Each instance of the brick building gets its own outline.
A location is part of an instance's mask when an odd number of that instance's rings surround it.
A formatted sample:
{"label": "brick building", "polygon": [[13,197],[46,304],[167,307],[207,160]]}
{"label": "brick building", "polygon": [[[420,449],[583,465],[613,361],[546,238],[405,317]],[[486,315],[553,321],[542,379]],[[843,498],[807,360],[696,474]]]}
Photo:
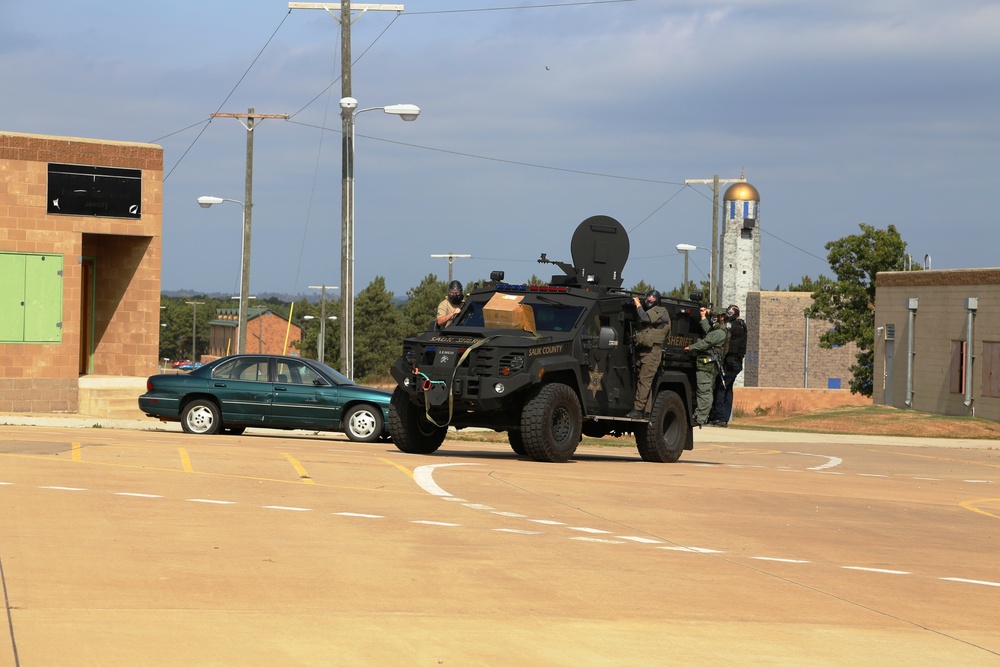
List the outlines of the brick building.
{"label": "brick building", "polygon": [[874,379],[873,396],[875,403],[939,414],[976,416],[1000,422],[1000,268],[878,272],[876,280],[876,334],[873,375]]}
{"label": "brick building", "polygon": [[849,390],[850,366],[856,361],[857,347],[853,344],[831,349],[820,348],[819,337],[832,326],[828,322],[806,318],[804,312],[812,303],[811,293],[805,292],[760,291],[747,293],[747,308],[742,314],[748,325],[747,353],[744,365],[744,383],[746,387],[772,387]]}
{"label": "brick building", "polygon": [[[297,357],[299,352],[292,344],[302,339],[302,328],[267,308],[260,307],[247,309],[247,320],[246,351],[249,355],[253,353],[274,354],[286,354]],[[216,318],[210,322],[210,337],[208,355],[201,358],[205,362],[234,353],[238,346],[238,309],[218,309],[216,313]]]}
{"label": "brick building", "polygon": [[157,145],[0,132],[0,412],[75,412],[88,405],[87,390],[101,377],[143,379],[157,371],[161,252],[163,152]]}

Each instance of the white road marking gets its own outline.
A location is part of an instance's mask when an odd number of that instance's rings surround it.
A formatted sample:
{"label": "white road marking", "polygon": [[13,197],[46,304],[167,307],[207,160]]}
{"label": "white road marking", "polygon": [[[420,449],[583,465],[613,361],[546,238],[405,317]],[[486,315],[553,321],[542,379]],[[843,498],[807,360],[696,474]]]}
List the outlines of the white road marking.
{"label": "white road marking", "polygon": [[644,544],[663,544],[662,540],[657,540],[648,538],[633,536],[615,536],[620,539],[631,541]]}
{"label": "white road marking", "polygon": [[622,541],[588,537],[570,537],[571,540],[583,541],[600,543],[609,544],[625,544]]}
{"label": "white road marking", "polygon": [[311,511],[311,508],[293,507],[288,506],[284,506],[266,505],[261,508],[268,509],[272,509],[290,511]]}
{"label": "white road marking", "polygon": [[996,587],[1000,587],[1000,582],[996,582],[979,580],[975,580],[960,578],[946,577],[942,577],[941,580],[957,582],[962,583],[966,583],[989,586]]}
{"label": "white road marking", "polygon": [[348,517],[367,518],[376,518],[380,519],[385,517],[381,515],[347,512],[335,512],[334,515],[344,516]]}
{"label": "white road marking", "polygon": [[520,534],[530,535],[543,534],[539,531],[533,531],[517,529],[503,528],[494,528],[493,531],[498,532],[502,532]]}
{"label": "white road marking", "polygon": [[610,534],[610,531],[603,530],[585,527],[567,527],[571,530],[596,534]]}
{"label": "white road marking", "polygon": [[539,523],[545,525],[551,525],[556,526],[567,525],[563,522],[553,520],[537,519],[531,519],[532,522]]}
{"label": "white road marking", "polygon": [[805,560],[790,559],[784,558],[780,558],[757,556],[753,556],[752,559],[765,561],[780,562],[796,564],[803,564],[808,563],[811,561]]}
{"label": "white road marking", "polygon": [[888,477],[888,475],[882,474],[877,474],[859,473],[859,476],[874,477]]}
{"label": "white road marking", "polygon": [[810,456],[828,459],[827,463],[815,467],[807,468],[815,471],[835,467],[843,463],[842,459],[838,457],[798,452],[787,452],[796,455]]}
{"label": "white road marking", "polygon": [[661,547],[657,547],[660,549],[698,553],[726,553],[723,551],[703,548],[695,547],[671,546],[665,546]]}
{"label": "white road marking", "polygon": [[164,496],[153,494],[136,493],[126,492],[117,492],[113,494],[115,495],[132,497],[149,498],[161,498]]}
{"label": "white road marking", "polygon": [[990,480],[979,480],[971,479],[969,480],[962,480],[963,482],[968,483],[982,483],[986,484],[990,483]]}
{"label": "white road marking", "polygon": [[447,527],[456,527],[461,526],[461,524],[455,523],[451,523],[435,521],[427,520],[414,520],[409,523],[438,526]]}
{"label": "white road marking", "polygon": [[185,500],[188,502],[192,502],[212,504],[227,505],[238,504],[234,501],[217,500],[209,499],[205,499],[191,498]]}
{"label": "white road marking", "polygon": [[481,465],[474,463],[448,463],[444,464],[436,464],[417,467],[414,471],[414,480],[422,489],[431,494],[437,496],[450,496],[453,495],[443,490],[433,479],[433,473],[436,468],[457,466],[470,465]]}
{"label": "white road marking", "polygon": [[38,488],[53,490],[76,491],[86,491],[86,488],[73,487],[55,486],[42,486]]}
{"label": "white road marking", "polygon": [[0,485],[11,485],[14,483],[8,482],[0,482]]}
{"label": "white road marking", "polygon": [[941,481],[940,478],[917,477],[916,477],[912,478],[916,480],[927,481]]}
{"label": "white road marking", "polygon": [[488,510],[493,510],[494,508],[488,505],[483,504],[471,503],[465,503],[465,506],[475,509]]}
{"label": "white road marking", "polygon": [[511,512],[497,511],[491,512],[496,515],[503,516],[513,518],[527,518],[527,516],[522,514]]}
{"label": "white road marking", "polygon": [[860,571],[889,574],[906,575],[912,574],[910,573],[912,572],[877,568],[873,568],[854,566],[840,566],[844,569]]}

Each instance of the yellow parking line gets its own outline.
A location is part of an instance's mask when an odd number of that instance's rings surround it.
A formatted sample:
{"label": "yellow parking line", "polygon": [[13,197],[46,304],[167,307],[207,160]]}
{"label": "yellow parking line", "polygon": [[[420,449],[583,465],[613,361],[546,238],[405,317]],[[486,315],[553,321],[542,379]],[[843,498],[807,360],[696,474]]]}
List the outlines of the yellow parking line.
{"label": "yellow parking line", "polygon": [[393,466],[397,468],[402,471],[412,479],[414,476],[413,472],[405,467],[398,464],[390,460],[383,458],[378,459]]}
{"label": "yellow parking line", "polygon": [[71,452],[72,460],[77,462],[82,461],[82,457],[81,442],[71,442]]}
{"label": "yellow parking line", "polygon": [[283,453],[285,457],[289,460],[296,471],[304,483],[311,484],[316,483],[310,477],[300,462],[287,453]]}
{"label": "yellow parking line", "polygon": [[975,505],[982,503],[1000,502],[1000,498],[988,498],[986,499],[982,499],[966,501],[959,503],[961,507],[971,511],[979,513],[994,518],[1000,519],[998,515],[978,508]]}
{"label": "yellow parking line", "polygon": [[181,460],[183,470],[186,472],[194,472],[191,463],[190,458],[185,448],[179,448],[179,452]]}

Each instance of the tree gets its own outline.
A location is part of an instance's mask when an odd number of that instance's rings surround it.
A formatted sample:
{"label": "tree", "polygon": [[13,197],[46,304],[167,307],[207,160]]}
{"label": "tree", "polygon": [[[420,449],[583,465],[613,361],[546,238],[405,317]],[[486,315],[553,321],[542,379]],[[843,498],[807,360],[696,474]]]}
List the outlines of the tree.
{"label": "tree", "polygon": [[427,330],[432,320],[436,318],[438,304],[447,294],[447,284],[443,281],[438,280],[435,274],[427,274],[418,286],[407,291],[407,301],[402,310],[402,337],[408,337]]}
{"label": "tree", "polygon": [[393,294],[385,290],[385,278],[377,275],[372,282],[358,294],[355,300],[355,318],[354,375],[356,380],[384,378],[389,375],[389,367],[402,352],[401,341],[402,317],[399,309],[392,302]]}
{"label": "tree", "polygon": [[[815,292],[825,287],[823,286],[834,284],[831,279],[821,274],[818,279],[814,280],[807,276],[803,276],[799,284],[790,284],[785,291],[794,292]],[[780,287],[775,291],[780,291]]]}
{"label": "tree", "polygon": [[853,377],[850,382],[850,391],[871,397],[873,392],[874,330],[875,320],[875,289],[876,273],[883,271],[900,271],[904,269],[906,245],[893,225],[882,231],[866,223],[860,223],[861,233],[829,242],[824,246],[828,251],[828,260],[836,279],[825,283],[817,282],[818,288],[812,293],[813,303],[806,311],[809,316],[830,321],[835,327],[821,335],[820,344],[824,349],[854,341],[859,350],[855,364],[850,367]]}

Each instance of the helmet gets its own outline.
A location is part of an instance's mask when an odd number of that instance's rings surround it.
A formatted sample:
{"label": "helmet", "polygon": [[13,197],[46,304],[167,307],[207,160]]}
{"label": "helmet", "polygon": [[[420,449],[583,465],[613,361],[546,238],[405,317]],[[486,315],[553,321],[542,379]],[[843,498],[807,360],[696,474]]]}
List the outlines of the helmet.
{"label": "helmet", "polygon": [[463,300],[463,287],[461,282],[457,280],[452,280],[448,287],[448,297],[449,302],[456,306],[461,304]]}
{"label": "helmet", "polygon": [[727,306],[725,313],[725,317],[726,321],[731,322],[739,319],[740,315],[740,311],[739,307],[734,304]]}
{"label": "helmet", "polygon": [[643,301],[643,306],[645,310],[647,310],[660,304],[661,294],[656,290],[650,290],[645,295]]}

